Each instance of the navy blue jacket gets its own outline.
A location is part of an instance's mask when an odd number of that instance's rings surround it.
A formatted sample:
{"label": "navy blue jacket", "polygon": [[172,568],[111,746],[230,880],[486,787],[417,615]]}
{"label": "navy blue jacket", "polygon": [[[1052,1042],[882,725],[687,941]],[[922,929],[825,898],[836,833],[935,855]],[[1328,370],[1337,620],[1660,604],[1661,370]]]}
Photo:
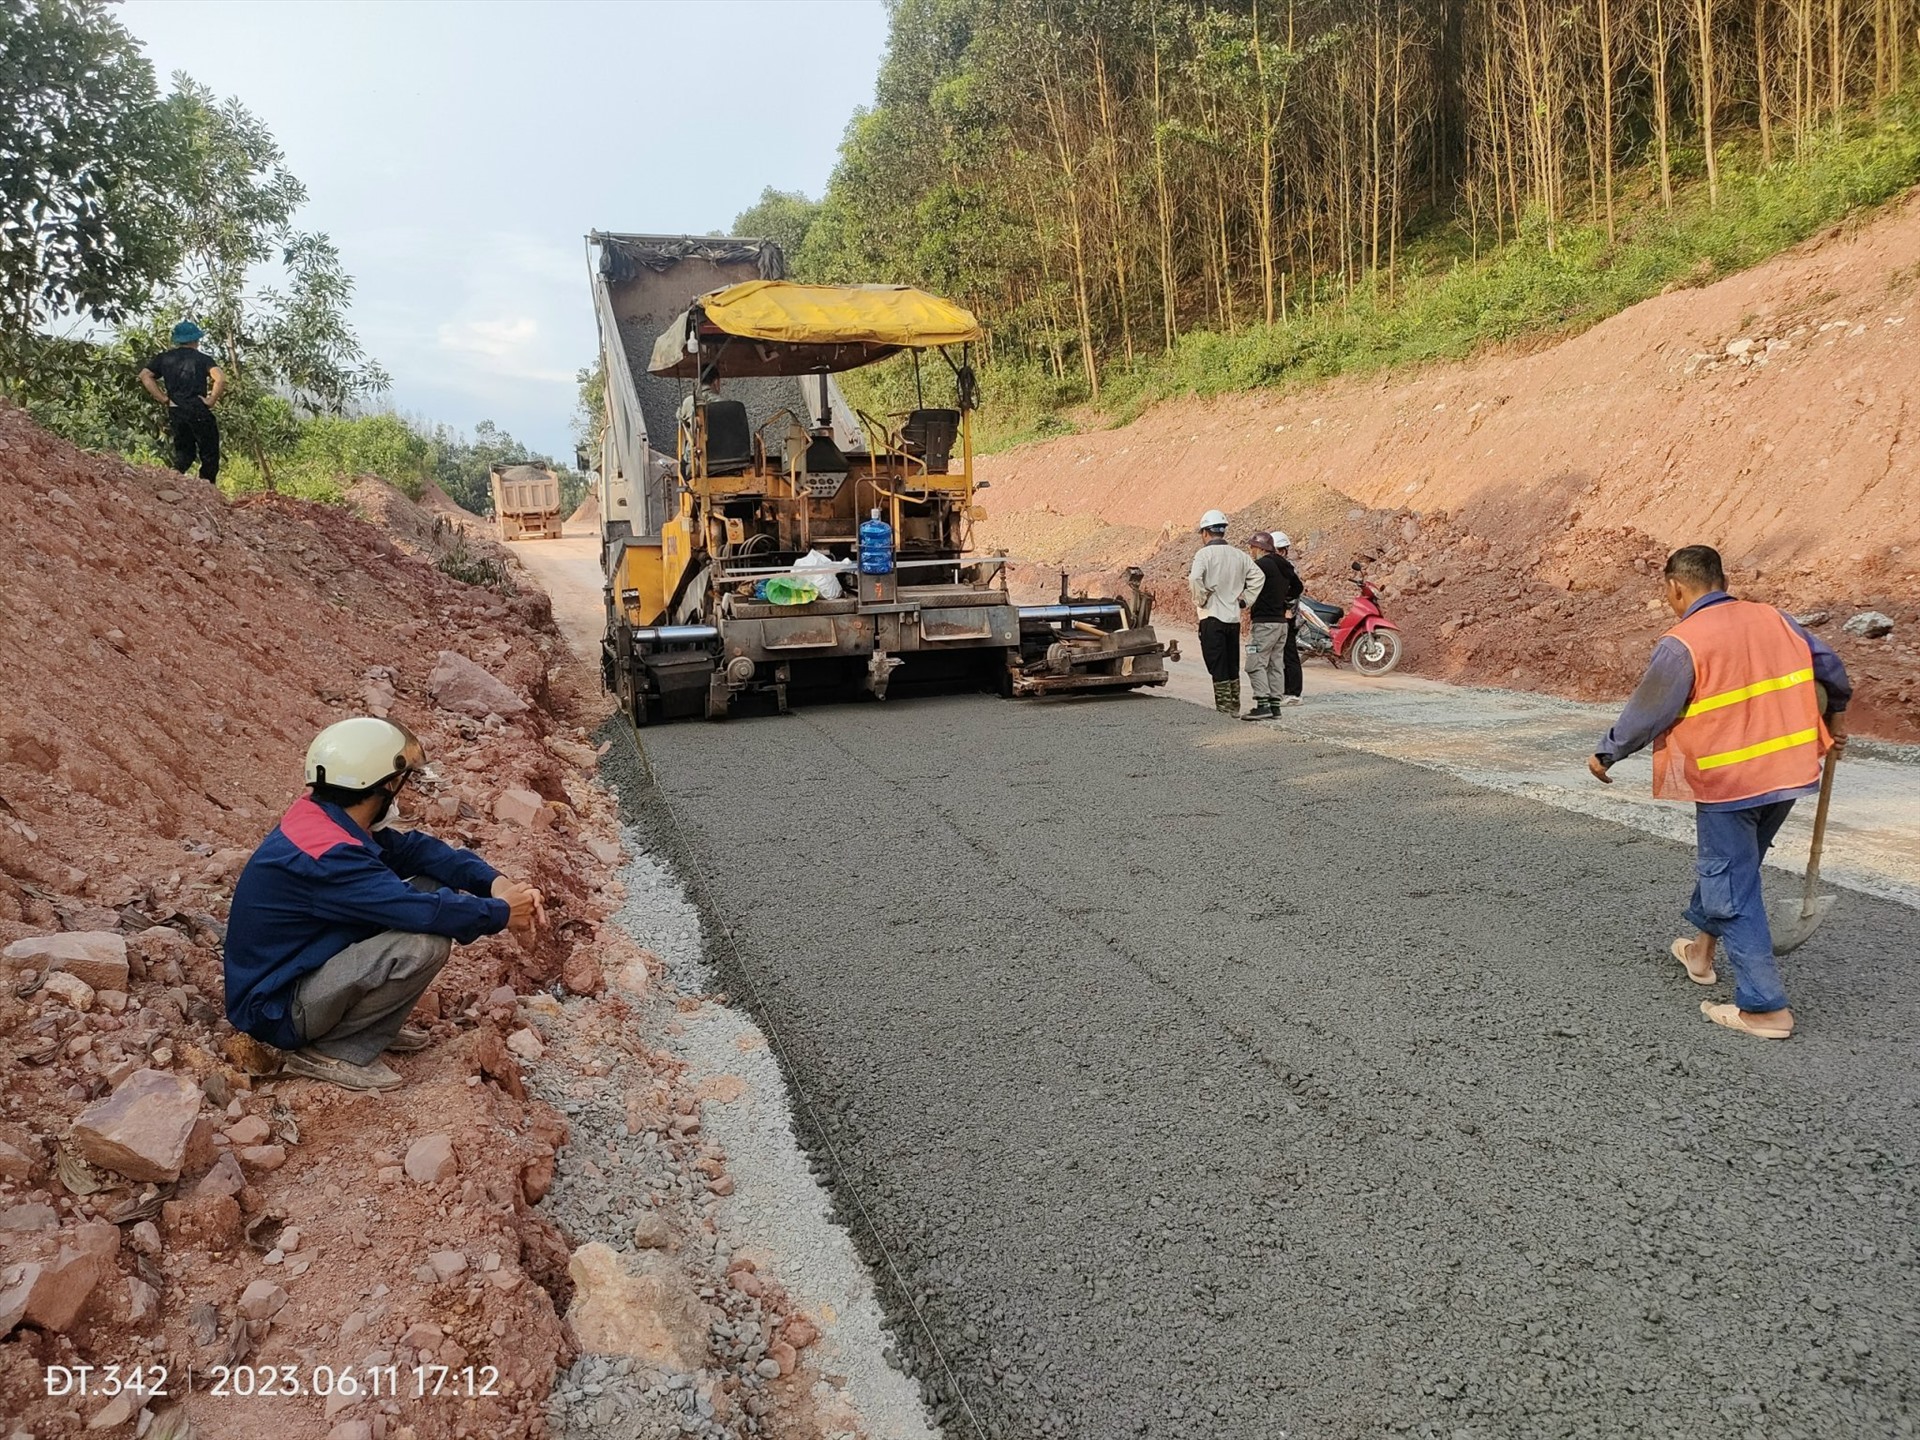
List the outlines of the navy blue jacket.
{"label": "navy blue jacket", "polygon": [[[507,927],[511,907],[487,894],[498,873],[477,856],[420,832],[362,829],[341,808],[305,797],[295,802],[246,865],[235,887],[224,949],[226,1011],[234,1027],[280,1049],[298,1048],[307,1039],[296,1032],[290,1017],[296,983],[344,949],[387,930],[444,935],[464,944]],[[419,875],[451,888],[420,891],[407,882]]]}

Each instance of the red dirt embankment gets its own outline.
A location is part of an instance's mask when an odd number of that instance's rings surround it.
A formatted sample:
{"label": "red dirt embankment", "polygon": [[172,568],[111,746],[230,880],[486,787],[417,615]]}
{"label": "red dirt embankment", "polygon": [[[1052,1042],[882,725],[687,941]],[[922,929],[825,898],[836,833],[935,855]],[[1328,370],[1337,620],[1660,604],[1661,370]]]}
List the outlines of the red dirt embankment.
{"label": "red dirt embankment", "polygon": [[[101,1417],[107,1396],[47,1395],[47,1365],[167,1363],[177,1401],[189,1363],[200,1378],[190,1411],[197,1436],[304,1440],[333,1432],[434,1438],[539,1434],[541,1399],[569,1349],[554,1302],[567,1296],[566,1242],[536,1209],[566,1123],[527,1094],[502,1036],[541,987],[600,988],[597,954],[621,954],[597,929],[619,897],[607,874],[619,847],[609,800],[588,781],[596,756],[576,723],[592,721],[540,596],[462,584],[347,510],[261,496],[230,507],[204,482],[79,453],[0,405],[0,533],[7,558],[0,622],[0,944],[59,931],[105,932],[131,962],[121,983],[54,984],[16,958],[0,976],[0,1412],[38,1436],[133,1433],[136,1415]],[[260,1058],[223,1020],[217,941],[237,870],[300,788],[306,744],[329,721],[367,710],[391,714],[421,733],[439,776],[406,792],[404,815],[545,889],[552,924],[531,952],[500,936],[457,950],[415,1019],[433,1022],[436,1044],[396,1063],[409,1082],[396,1096],[353,1095],[303,1081],[270,1084],[247,1072]],[[78,1111],[140,1070],[157,1070],[198,1112],[180,1179],[146,1184],[76,1162],[66,1132]],[[328,1404],[314,1396],[208,1397],[207,1365],[238,1356],[274,1366],[497,1366],[494,1396]],[[455,683],[428,684],[445,650],[477,664]],[[430,540],[434,526],[389,490],[377,499]]]}
{"label": "red dirt embankment", "polygon": [[[1801,613],[1828,613],[1825,628],[1862,688],[1854,728],[1888,738],[1920,740],[1920,442],[1908,416],[1920,379],[1920,201],[1912,198],[1855,231],[1837,231],[1712,287],[1669,292],[1551,348],[1302,390],[1165,403],[1127,427],[1039,443],[981,461],[993,515],[978,539],[1105,589],[1125,564],[1142,563],[1169,614],[1191,617],[1184,582],[1194,520],[1210,506],[1234,513],[1236,538],[1261,525],[1290,531],[1311,592],[1344,602],[1349,559],[1372,554],[1389,612],[1408,629],[1410,668],[1443,678],[1602,699],[1626,693],[1665,622],[1651,579],[1668,549],[1707,542],[1723,551],[1735,592]],[[1895,620],[1893,633],[1870,641],[1839,633],[1846,618],[1871,608]],[[1050,592],[1058,582],[1027,568],[1025,585]]]}

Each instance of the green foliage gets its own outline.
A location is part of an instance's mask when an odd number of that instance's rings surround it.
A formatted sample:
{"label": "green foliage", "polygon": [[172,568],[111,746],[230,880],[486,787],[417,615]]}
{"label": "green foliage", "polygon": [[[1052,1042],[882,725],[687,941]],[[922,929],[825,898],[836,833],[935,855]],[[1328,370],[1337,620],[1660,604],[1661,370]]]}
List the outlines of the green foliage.
{"label": "green foliage", "polygon": [[36,369],[67,357],[69,351],[37,342],[41,328],[71,316],[111,324],[138,310],[174,268],[180,249],[171,192],[178,168],[178,143],[149,64],[133,39],[98,0],[9,0],[0,7],[0,381],[17,398],[56,396],[59,386]]}
{"label": "green foliage", "polygon": [[808,199],[802,192],[783,192],[767,186],[755,205],[735,217],[730,233],[736,236],[769,239],[779,244],[791,264],[801,253],[809,231],[819,211],[819,203]]}
{"label": "green foliage", "polygon": [[[1799,160],[1760,167],[1755,156],[1729,146],[1721,156],[1719,204],[1710,205],[1703,181],[1682,188],[1671,213],[1643,193],[1610,245],[1603,225],[1560,225],[1549,245],[1546,226],[1536,214],[1518,236],[1475,260],[1458,255],[1458,235],[1444,228],[1410,247],[1404,273],[1390,298],[1375,285],[1345,297],[1325,294],[1314,308],[1273,327],[1257,326],[1232,335],[1200,329],[1182,335],[1172,350],[1129,367],[1109,366],[1098,411],[1108,422],[1123,422],[1157,400],[1179,395],[1208,395],[1466,357],[1483,347],[1531,336],[1575,333],[1674,285],[1700,285],[1754,265],[1865,207],[1885,203],[1920,181],[1920,97],[1902,95],[1841,133],[1818,139]],[[993,449],[1073,428],[1062,413],[1089,403],[1078,371],[1059,379],[1045,364],[1022,360],[989,367],[983,377],[986,411],[976,429],[977,448]]]}
{"label": "green foliage", "polygon": [[606,422],[606,375],[604,357],[592,367],[579,369],[576,376],[578,391],[577,405],[572,420],[572,434],[577,450],[586,460],[585,468],[592,469],[599,466]]}

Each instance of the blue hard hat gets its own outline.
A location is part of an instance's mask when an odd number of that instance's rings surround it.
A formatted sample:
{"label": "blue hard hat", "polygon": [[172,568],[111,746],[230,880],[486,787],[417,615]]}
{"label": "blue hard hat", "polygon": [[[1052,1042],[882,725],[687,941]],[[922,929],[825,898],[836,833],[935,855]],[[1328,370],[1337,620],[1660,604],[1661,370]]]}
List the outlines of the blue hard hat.
{"label": "blue hard hat", "polygon": [[182,320],[173,327],[171,333],[171,340],[177,344],[193,343],[202,339],[206,332],[192,320]]}

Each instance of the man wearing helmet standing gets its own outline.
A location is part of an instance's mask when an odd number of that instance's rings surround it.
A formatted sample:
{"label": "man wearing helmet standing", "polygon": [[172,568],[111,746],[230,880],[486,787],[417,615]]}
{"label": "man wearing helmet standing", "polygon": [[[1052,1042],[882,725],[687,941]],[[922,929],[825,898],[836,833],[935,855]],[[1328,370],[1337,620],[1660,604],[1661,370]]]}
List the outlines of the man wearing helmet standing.
{"label": "man wearing helmet standing", "polygon": [[459,943],[509,928],[526,940],[545,915],[540,891],[502,876],[480,858],[425,834],[382,827],[398,796],[426,760],[420,742],[405,726],[363,716],[327,727],[314,741],[305,759],[309,794],[294,802],[245,867],[236,886],[226,936],[224,962],[227,1015],[234,1027],[283,1051],[282,1071],[359,1090],[383,1090],[402,1084],[402,1077],[379,1059],[383,1051],[411,1052],[428,1044],[427,1034],[403,1022]]}
{"label": "man wearing helmet standing", "polygon": [[1249,610],[1251,630],[1246,663],[1255,706],[1245,718],[1251,721],[1277,719],[1282,706],[1299,704],[1302,685],[1301,663],[1298,649],[1295,607],[1304,586],[1287,557],[1291,539],[1283,532],[1256,531],[1246,543],[1264,582]]}
{"label": "man wearing helmet standing", "polygon": [[1205,513],[1196,528],[1205,539],[1190,568],[1189,586],[1197,614],[1202,657],[1212,679],[1216,708],[1222,713],[1238,717],[1240,706],[1240,610],[1253,604],[1264,583],[1261,573],[1245,552],[1226,544],[1227,516],[1216,508]]}
{"label": "man wearing helmet standing", "polygon": [[137,377],[145,390],[167,408],[175,470],[184,474],[198,457],[200,478],[215,483],[220,465],[220,433],[213,410],[223,394],[226,376],[218,365],[198,348],[205,332],[191,320],[182,320],[171,329],[172,348],[152,358]]}

